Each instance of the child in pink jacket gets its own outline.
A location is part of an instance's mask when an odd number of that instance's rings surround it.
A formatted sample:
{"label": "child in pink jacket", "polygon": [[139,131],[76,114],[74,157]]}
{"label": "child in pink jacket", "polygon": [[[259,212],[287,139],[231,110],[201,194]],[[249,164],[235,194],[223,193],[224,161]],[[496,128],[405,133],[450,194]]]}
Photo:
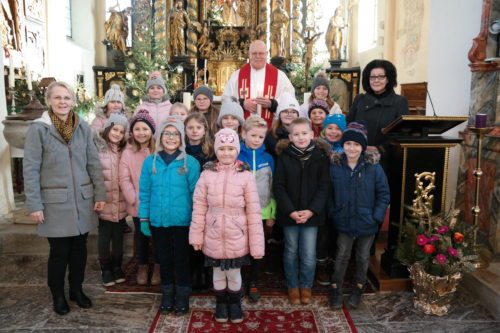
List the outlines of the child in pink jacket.
{"label": "child in pink jacket", "polygon": [[121,283],[125,281],[125,276],[122,270],[123,246],[123,235],[121,223],[123,223],[127,214],[125,200],[119,186],[119,163],[122,152],[126,144],[125,133],[128,123],[126,117],[117,113],[113,113],[108,119],[102,131],[96,135],[95,140],[99,153],[99,158],[101,163],[107,195],[107,199],[103,210],[98,213],[99,220],[98,233],[98,250],[99,258],[102,274],[102,281],[104,286],[110,286],[116,283]]}
{"label": "child in pink jacket", "polygon": [[264,236],[259,199],[255,178],[248,166],[237,160],[240,149],[239,136],[234,130],[226,128],[216,133],[214,147],[218,161],[206,163],[198,182],[193,197],[193,211],[188,242],[197,250],[202,250],[205,255],[205,266],[213,266],[213,285],[216,297],[215,321],[220,322],[227,322],[228,318],[234,323],[239,323],[244,320],[241,305],[242,288],[241,267],[250,264],[250,255],[257,260],[264,256]]}

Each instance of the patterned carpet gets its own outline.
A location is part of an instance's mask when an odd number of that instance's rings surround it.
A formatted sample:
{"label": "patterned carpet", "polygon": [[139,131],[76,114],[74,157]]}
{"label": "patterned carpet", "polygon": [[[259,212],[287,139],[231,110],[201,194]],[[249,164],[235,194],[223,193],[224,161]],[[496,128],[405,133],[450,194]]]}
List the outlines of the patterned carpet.
{"label": "patterned carpet", "polygon": [[314,297],[312,305],[304,306],[291,306],[285,296],[266,296],[254,305],[243,300],[244,320],[241,324],[218,323],[213,320],[213,310],[215,306],[214,297],[202,296],[196,296],[191,298],[191,312],[185,316],[179,317],[172,314],[162,315],[158,312],[154,319],[148,333],[177,333],[186,332],[190,333],[243,332],[263,332],[274,333],[280,332],[309,333],[319,332],[332,333],[358,333],[346,308],[336,311],[330,310],[326,304],[327,300],[326,296]]}

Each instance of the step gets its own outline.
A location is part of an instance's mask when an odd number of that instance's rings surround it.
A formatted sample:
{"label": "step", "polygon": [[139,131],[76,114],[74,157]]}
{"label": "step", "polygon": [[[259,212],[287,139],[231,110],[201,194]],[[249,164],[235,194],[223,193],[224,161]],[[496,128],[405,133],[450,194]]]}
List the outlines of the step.
{"label": "step", "polygon": [[461,284],[484,305],[488,308],[493,315],[498,319],[500,319],[500,260],[492,261],[487,268],[482,269],[478,269],[473,273],[465,275]]}

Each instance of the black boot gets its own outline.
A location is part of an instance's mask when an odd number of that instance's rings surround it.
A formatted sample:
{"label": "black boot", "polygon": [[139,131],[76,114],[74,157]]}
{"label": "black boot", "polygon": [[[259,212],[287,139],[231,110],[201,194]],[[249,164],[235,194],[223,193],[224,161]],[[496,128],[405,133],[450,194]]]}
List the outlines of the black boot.
{"label": "black boot", "polygon": [[238,290],[240,291],[234,291],[228,290],[229,315],[229,318],[232,323],[241,323],[243,320],[243,314],[241,305],[242,289]]}
{"label": "black boot", "polygon": [[185,314],[188,313],[189,309],[189,300],[191,293],[191,287],[180,286],[176,286],[175,305],[175,314],[180,316]]}
{"label": "black boot", "polygon": [[343,297],[342,288],[338,288],[335,284],[335,288],[332,284],[332,288],[330,289],[329,302],[330,307],[334,309],[339,309],[342,307],[343,301]]}
{"label": "black boot", "polygon": [[104,286],[113,286],[115,283],[115,279],[113,275],[113,273],[111,269],[112,265],[111,258],[99,258],[100,268],[101,266],[101,272],[102,282]]}
{"label": "black boot", "polygon": [[228,308],[227,293],[226,289],[222,289],[224,290],[215,290],[216,302],[216,306],[215,313],[214,317],[216,322],[222,323],[226,323],[228,320]]}
{"label": "black boot", "polygon": [[65,315],[69,313],[70,309],[68,304],[65,298],[63,290],[51,290],[53,301],[53,308],[54,312],[60,315]]}
{"label": "black boot", "polygon": [[161,286],[162,294],[162,299],[161,304],[159,309],[161,313],[173,312],[174,308],[174,286],[172,285],[163,285]]}
{"label": "black boot", "polygon": [[70,300],[75,301],[80,308],[90,308],[92,307],[92,303],[90,299],[84,294],[81,288],[78,289],[69,291]]}
{"label": "black boot", "polygon": [[114,255],[113,258],[113,272],[114,282],[117,283],[121,283],[125,282],[125,275],[123,271],[122,270],[122,265],[123,255]]}

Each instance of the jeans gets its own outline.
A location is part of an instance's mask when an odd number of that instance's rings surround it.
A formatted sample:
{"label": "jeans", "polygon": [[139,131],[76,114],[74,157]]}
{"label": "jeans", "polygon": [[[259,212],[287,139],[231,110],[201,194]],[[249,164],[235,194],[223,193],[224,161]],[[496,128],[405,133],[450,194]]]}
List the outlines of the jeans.
{"label": "jeans", "polygon": [[296,226],[287,226],[283,227],[285,245],[283,258],[284,262],[284,270],[288,288],[310,288],[313,286],[316,264],[316,243],[318,227],[298,225]]}
{"label": "jeans", "polygon": [[150,226],[154,246],[159,259],[161,281],[162,285],[171,285],[175,284],[180,287],[191,287],[190,259],[189,232],[189,227],[178,226],[168,227],[156,227]]}
{"label": "jeans", "polygon": [[53,295],[62,295],[64,291],[66,268],[68,267],[69,273],[68,277],[70,290],[75,291],[80,291],[84,280],[87,256],[87,239],[88,233],[77,236],[67,237],[48,238],[50,249],[48,261],[48,284]]}
{"label": "jeans", "polygon": [[339,232],[337,239],[337,252],[334,267],[334,272],[332,275],[331,282],[341,289],[350,258],[353,244],[355,241],[356,270],[353,283],[363,285],[366,283],[368,266],[369,266],[370,248],[374,240],[375,235],[365,236],[354,238]]}
{"label": "jeans", "polygon": [[[99,258],[107,258],[121,256],[123,255],[123,230],[122,223],[126,222],[124,218],[118,222],[114,222],[106,220],[99,219],[98,234],[98,250]],[[110,243],[111,245],[111,252],[110,249]]]}
{"label": "jeans", "polygon": [[[135,254],[137,257],[139,265],[144,265],[149,264],[149,245],[152,237],[145,236],[140,230],[140,221],[139,217],[133,217],[134,226],[135,230],[134,236],[135,250]],[[158,254],[157,256],[156,251],[153,251],[154,257],[154,263],[159,263]]]}

